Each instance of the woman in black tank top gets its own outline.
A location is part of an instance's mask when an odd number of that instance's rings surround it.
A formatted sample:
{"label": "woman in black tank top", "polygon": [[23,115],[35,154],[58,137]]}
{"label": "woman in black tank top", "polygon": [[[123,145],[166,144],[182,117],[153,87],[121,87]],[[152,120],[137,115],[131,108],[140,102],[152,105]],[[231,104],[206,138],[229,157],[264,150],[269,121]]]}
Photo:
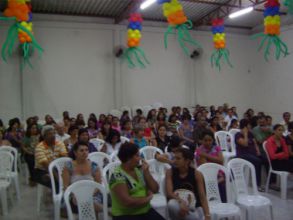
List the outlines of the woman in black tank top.
{"label": "woman in black tank top", "polygon": [[[179,219],[190,220],[203,220],[201,219],[209,220],[210,218],[209,210],[204,188],[204,183],[203,179],[202,174],[194,169],[190,165],[193,160],[193,155],[188,149],[180,148],[174,152],[174,167],[168,170],[166,174],[166,188],[168,200],[168,208],[171,220]],[[181,192],[189,193],[190,194],[185,200],[180,196]],[[191,202],[195,199],[196,202]]]}

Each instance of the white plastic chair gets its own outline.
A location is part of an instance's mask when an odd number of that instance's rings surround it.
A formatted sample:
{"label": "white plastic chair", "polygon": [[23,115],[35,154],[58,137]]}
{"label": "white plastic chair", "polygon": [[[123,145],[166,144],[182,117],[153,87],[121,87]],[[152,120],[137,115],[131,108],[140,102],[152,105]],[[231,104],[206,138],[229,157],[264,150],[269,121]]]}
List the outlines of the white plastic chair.
{"label": "white plastic chair", "polygon": [[[234,138],[233,137],[229,132],[225,131],[219,131],[214,133],[215,136],[216,144],[221,147],[222,151],[223,149],[224,165],[226,166],[228,161],[236,156],[236,151],[234,142]],[[229,148],[231,148],[231,152],[230,153]],[[230,140],[230,143],[227,141]]]}
{"label": "white plastic chair", "polygon": [[114,171],[116,167],[120,166],[121,162],[119,161],[114,162],[110,163],[103,168],[103,181],[105,181],[105,185],[107,186],[107,190],[109,191],[109,182],[110,178]]}
{"label": "white plastic chair", "polygon": [[121,141],[122,145],[123,144],[127,142],[130,142],[130,139],[124,136],[122,136],[120,137]]}
{"label": "white plastic chair", "polygon": [[122,114],[122,112],[120,110],[114,109],[110,111],[110,114],[114,116],[119,118],[119,120]]}
{"label": "white plastic chair", "polygon": [[151,206],[161,215],[166,219],[168,219],[167,199],[166,197],[165,186],[165,174],[167,169],[171,167],[168,164],[162,163],[156,160],[157,159],[152,159],[147,161],[148,165],[149,163],[149,168],[150,172],[154,179],[158,182],[159,186],[159,192],[153,195],[153,197],[151,201],[150,202]]}
{"label": "white plastic chair", "polygon": [[105,143],[105,141],[101,139],[97,138],[93,138],[92,140],[91,138],[89,142],[93,144],[94,144],[94,145],[98,152],[99,151],[100,151],[103,146]]}
{"label": "white plastic chair", "polygon": [[12,154],[12,153],[5,151],[0,151],[0,195],[2,207],[2,211],[4,216],[8,214],[7,195],[7,189],[10,185],[11,184],[12,170],[13,165],[14,157]]}
{"label": "white plastic chair", "polygon": [[[215,163],[207,163],[202,165],[197,168],[203,175],[205,184],[206,191],[208,203],[212,217],[212,219],[216,219],[227,218],[233,217],[237,219],[241,219],[241,212],[239,208],[239,207],[232,203],[231,204],[230,189],[230,182],[229,173],[227,169],[225,167]],[[219,171],[223,171],[225,174],[226,194],[228,203],[222,203],[219,191],[218,184],[218,175]]]}
{"label": "white plastic chair", "polygon": [[[240,129],[231,129],[228,131],[232,136],[234,138],[234,141],[235,141],[235,136],[239,132],[241,131]],[[234,142],[234,143],[236,143]]]}
{"label": "white plastic chair", "polygon": [[263,148],[266,154],[269,164],[269,172],[267,178],[266,184],[266,188],[265,191],[268,192],[269,185],[270,179],[272,173],[275,174],[280,177],[281,193],[281,197],[282,199],[286,199],[287,197],[287,182],[289,174],[289,172],[283,171],[277,171],[272,169],[271,161],[267,150],[266,145],[267,142],[265,141],[263,144]]}
{"label": "white plastic chair", "polygon": [[147,160],[154,159],[156,154],[156,153],[163,154],[163,151],[156,147],[152,146],[146,146],[144,147],[139,150],[140,152],[140,154],[142,154],[144,159]]}
{"label": "white plastic chair", "polygon": [[[261,212],[263,208],[269,211],[270,219],[273,219],[273,214],[272,205],[271,201],[267,198],[263,196],[259,195],[257,188],[256,179],[255,169],[253,165],[248,161],[239,158],[235,158],[228,162],[228,168],[232,175],[233,182],[235,187],[236,195],[236,203],[238,204],[245,214],[245,220],[252,220],[257,219],[256,216],[257,212],[256,211],[258,208]],[[245,168],[248,168],[250,172],[252,180],[252,192],[249,192],[248,187],[248,181],[245,180]]]}
{"label": "white plastic chair", "polygon": [[12,172],[10,173],[12,181],[14,182],[14,184],[16,191],[17,199],[20,200],[20,186],[19,181],[18,164],[19,164],[18,161],[19,157],[18,156],[18,152],[16,148],[9,146],[2,146],[1,148],[0,146],[0,151],[5,151],[9,152],[13,155],[14,159],[13,165]]}
{"label": "white plastic chair", "polygon": [[94,153],[90,153],[88,157],[89,159],[90,160],[96,163],[99,167],[101,169],[106,166],[110,161],[111,163],[111,157],[107,154],[103,152],[92,152]]}
{"label": "white plastic chair", "polygon": [[[63,194],[63,180],[62,175],[65,165],[72,160],[71,158],[67,157],[64,157],[53,160],[49,165],[49,173],[51,181],[52,191],[53,200],[54,206],[54,218],[55,220],[59,220],[60,218],[60,214],[61,202]],[[55,180],[56,172],[54,176],[54,174],[55,170],[57,170],[58,180],[59,189],[58,194],[56,191],[55,184]]]}
{"label": "white plastic chair", "polygon": [[74,220],[70,202],[71,194],[73,194],[77,202],[78,210],[78,219],[83,220],[96,220],[96,214],[94,205],[93,196],[96,190],[98,189],[101,194],[102,192],[103,200],[103,205],[102,203],[103,209],[103,220],[108,220],[107,194],[104,186],[96,182],[88,180],[82,180],[77,182],[76,182],[69,186],[64,193],[64,197],[68,215],[69,220]]}
{"label": "white plastic chair", "polygon": [[110,156],[110,161],[113,162],[120,162],[120,159],[118,157],[118,151],[114,151]]}
{"label": "white plastic chair", "polygon": [[142,111],[143,109],[143,113],[146,117],[148,113],[148,112],[154,108],[150,105],[147,105],[143,106],[143,107]]}
{"label": "white plastic chair", "polygon": [[152,104],[153,108],[157,110],[162,107],[163,107],[163,104],[159,102],[154,103]]}

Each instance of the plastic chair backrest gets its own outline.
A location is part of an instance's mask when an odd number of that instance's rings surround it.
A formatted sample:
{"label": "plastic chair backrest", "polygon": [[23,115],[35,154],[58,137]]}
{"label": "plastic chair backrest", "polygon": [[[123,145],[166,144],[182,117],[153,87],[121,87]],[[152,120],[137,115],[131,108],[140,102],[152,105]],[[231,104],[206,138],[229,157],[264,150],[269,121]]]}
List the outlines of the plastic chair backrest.
{"label": "plastic chair backrest", "polygon": [[120,162],[120,159],[118,157],[118,151],[114,151],[110,156],[110,161],[113,162]]}
{"label": "plastic chair backrest", "polygon": [[101,169],[107,165],[107,164],[111,162],[111,157],[107,154],[103,152],[92,152],[94,153],[90,153],[88,157],[89,159],[90,160],[96,163],[99,167]]}
{"label": "plastic chair backrest", "polygon": [[117,162],[112,162],[107,165],[103,168],[103,177],[105,182],[106,180],[106,184],[108,187],[109,180],[114,171],[116,167],[120,166],[121,162],[119,161],[115,161]]}
{"label": "plastic chair backrest", "polygon": [[159,108],[163,107],[163,104],[159,102],[155,102],[157,103],[153,103],[153,105],[152,105],[154,109],[158,110]]}
{"label": "plastic chair backrest", "polygon": [[94,144],[95,148],[99,151],[100,151],[102,147],[105,143],[105,141],[101,139],[97,138],[92,138],[94,139],[90,139],[90,143]]}
{"label": "plastic chair backrest", "polygon": [[103,220],[107,220],[108,218],[108,212],[107,203],[108,205],[106,189],[100,184],[96,182],[88,180],[82,180],[77,182],[76,182],[69,186],[66,190],[64,194],[64,197],[67,209],[68,215],[69,220],[73,220],[74,219],[71,207],[70,200],[71,196],[69,195],[73,194],[77,202],[78,210],[79,210],[78,215],[78,219],[87,220],[97,220],[96,216],[95,211],[93,196],[97,189],[99,190],[103,197]]}
{"label": "plastic chair backrest", "polygon": [[264,151],[267,157],[267,158],[269,165],[269,169],[272,170],[273,170],[272,167],[270,158],[267,150],[267,146],[266,145],[267,141],[264,141],[262,146],[263,146]]}
{"label": "plastic chair backrest", "polygon": [[18,168],[18,152],[16,148],[9,146],[1,146],[0,149],[0,151],[4,151],[9,152],[13,155],[13,163],[12,172],[17,173],[18,171],[17,166]]}
{"label": "plastic chair backrest", "polygon": [[169,164],[160,162],[155,159],[150,159],[152,160],[148,160],[147,162],[149,165],[149,169],[151,174],[154,174],[160,177],[164,177],[165,175],[166,170],[172,167]]}
{"label": "plastic chair backrest", "polygon": [[148,113],[151,109],[152,109],[154,108],[150,105],[145,105],[147,106],[143,106],[143,112],[146,117]]}
{"label": "plastic chair backrest", "polygon": [[[0,182],[7,183],[5,184],[9,185],[11,181],[11,175],[13,165],[14,157],[11,152],[7,151],[0,151]],[[0,149],[2,148],[1,146]]]}
{"label": "plastic chair backrest", "polygon": [[147,160],[154,159],[156,154],[156,153],[163,154],[162,150],[159,149],[159,148],[152,146],[146,146],[144,147],[139,150],[140,152],[140,154],[142,154],[144,159]]}
{"label": "plastic chair backrest", "polygon": [[[219,131],[214,133],[215,137],[215,138],[217,145],[221,147],[223,151],[224,150],[228,152],[229,150],[229,146],[231,146],[232,147],[232,151],[235,150],[232,146],[233,146],[232,141],[233,143],[233,138],[231,134],[229,132],[225,131]],[[230,139],[230,143],[228,142],[228,138]]]}
{"label": "plastic chair backrest", "polygon": [[237,133],[241,131],[240,129],[230,129],[229,132],[232,136],[234,138]]}
{"label": "plastic chair backrest", "polygon": [[230,190],[229,174],[228,170],[224,166],[214,163],[205,163],[198,167],[197,170],[201,172],[204,178],[205,185],[208,203],[213,204],[222,203],[219,191],[218,184],[218,175],[220,171],[224,172],[225,176],[226,186],[227,202],[231,201],[230,198],[230,194],[228,190]]}
{"label": "plastic chair backrest", "polygon": [[[53,197],[58,195],[62,195],[63,191],[63,181],[62,174],[65,166],[68,162],[72,161],[72,159],[68,157],[61,157],[63,158],[58,158],[52,161],[49,165],[49,173],[51,182]],[[58,180],[59,189],[58,194],[57,194],[55,186],[55,177],[54,173],[56,169],[57,170]]]}
{"label": "plastic chair backrest", "polygon": [[123,144],[127,142],[130,142],[130,139],[126,137],[122,136],[120,137],[121,141],[122,145]]}
{"label": "plastic chair backrest", "polygon": [[249,181],[244,177],[248,175],[245,175],[245,170],[247,167],[250,172],[252,180],[252,185],[253,195],[258,195],[258,193],[256,181],[256,175],[254,166],[249,161],[238,158],[233,158],[235,159],[230,160],[227,165],[229,171],[230,171],[235,188],[236,193],[236,197],[238,197],[241,195],[249,195],[248,186]]}
{"label": "plastic chair backrest", "polygon": [[119,118],[119,120],[122,114],[122,112],[116,109],[114,109],[110,111],[110,114],[114,116]]}

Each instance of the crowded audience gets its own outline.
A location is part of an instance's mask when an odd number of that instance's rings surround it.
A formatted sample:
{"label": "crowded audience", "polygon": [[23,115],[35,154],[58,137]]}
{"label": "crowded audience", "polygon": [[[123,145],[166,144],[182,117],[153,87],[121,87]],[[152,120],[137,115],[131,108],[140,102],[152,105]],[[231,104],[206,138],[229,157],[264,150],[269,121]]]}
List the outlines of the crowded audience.
{"label": "crowded audience", "polygon": [[[168,208],[171,219],[210,219],[210,214],[206,199],[203,179],[200,173],[196,170],[196,166],[206,163],[225,164],[221,146],[217,145],[214,136],[215,132],[239,129],[235,136],[236,156],[252,163],[255,167],[258,190],[263,191],[261,170],[263,165],[268,172],[268,160],[271,161],[273,169],[282,171],[293,172],[293,121],[290,121],[291,114],[286,112],[282,115],[283,121],[278,124],[274,125],[272,117],[262,112],[255,114],[254,109],[248,109],[242,116],[237,113],[236,107],[229,108],[228,103],[218,107],[214,106],[207,107],[196,105],[193,112],[186,108],[175,106],[169,111],[165,108],[151,109],[145,116],[142,109],[137,109],[131,118],[131,112],[123,111],[121,115],[101,114],[97,116],[92,112],[87,119],[81,112],[74,117],[67,111],[62,112],[62,120],[56,120],[48,113],[44,118],[44,123],[41,123],[38,116],[29,117],[24,125],[18,118],[10,119],[7,127],[0,118],[0,146],[11,146],[17,149],[26,163],[29,171],[29,186],[34,187],[37,183],[52,188],[48,170],[49,163],[60,157],[69,157],[73,160],[66,165],[63,175],[64,190],[71,184],[80,180],[91,180],[101,183],[101,167],[88,160],[88,154],[95,152],[103,152],[110,156],[115,152],[121,162],[120,166],[116,168],[109,180],[112,208],[111,214],[114,220],[133,219],[164,219],[149,205],[154,193],[158,192],[160,184],[153,178],[149,170],[148,162],[142,159],[138,151],[146,146],[152,146],[158,148],[163,153],[156,153],[154,158],[159,162],[166,164],[171,167],[166,174],[166,194],[168,201]],[[176,190],[190,190],[194,196],[196,203],[191,205],[179,198]],[[218,176],[219,187],[222,201],[226,201],[225,194],[225,176],[220,172]],[[96,211],[101,212],[102,196],[97,192],[94,197]],[[102,140],[103,144],[99,148],[92,143],[92,139]],[[74,211],[77,212],[77,204],[73,197],[71,204]],[[265,141],[269,159],[262,146]],[[128,138],[126,143],[122,144],[122,137]]]}

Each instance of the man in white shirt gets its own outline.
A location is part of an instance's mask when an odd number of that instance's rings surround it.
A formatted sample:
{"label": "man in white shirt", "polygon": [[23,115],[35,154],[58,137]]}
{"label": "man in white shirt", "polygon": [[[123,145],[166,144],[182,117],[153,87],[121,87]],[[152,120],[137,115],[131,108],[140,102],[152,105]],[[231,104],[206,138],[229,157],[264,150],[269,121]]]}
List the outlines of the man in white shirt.
{"label": "man in white shirt", "polygon": [[238,119],[234,116],[233,111],[231,108],[227,110],[227,114],[225,118],[224,117],[224,121],[226,125],[226,130],[228,130],[232,120],[234,119]]}
{"label": "man in white shirt", "polygon": [[55,134],[56,141],[60,141],[64,143],[66,146],[68,141],[68,140],[70,137],[70,135],[66,133],[65,134],[64,124],[65,123],[61,122],[55,125],[56,132],[56,136]]}
{"label": "man in white shirt", "polygon": [[288,132],[288,125],[290,121],[291,115],[289,112],[284,112],[283,115],[283,120],[280,124],[284,126],[285,130],[284,132],[284,136],[287,136]]}

